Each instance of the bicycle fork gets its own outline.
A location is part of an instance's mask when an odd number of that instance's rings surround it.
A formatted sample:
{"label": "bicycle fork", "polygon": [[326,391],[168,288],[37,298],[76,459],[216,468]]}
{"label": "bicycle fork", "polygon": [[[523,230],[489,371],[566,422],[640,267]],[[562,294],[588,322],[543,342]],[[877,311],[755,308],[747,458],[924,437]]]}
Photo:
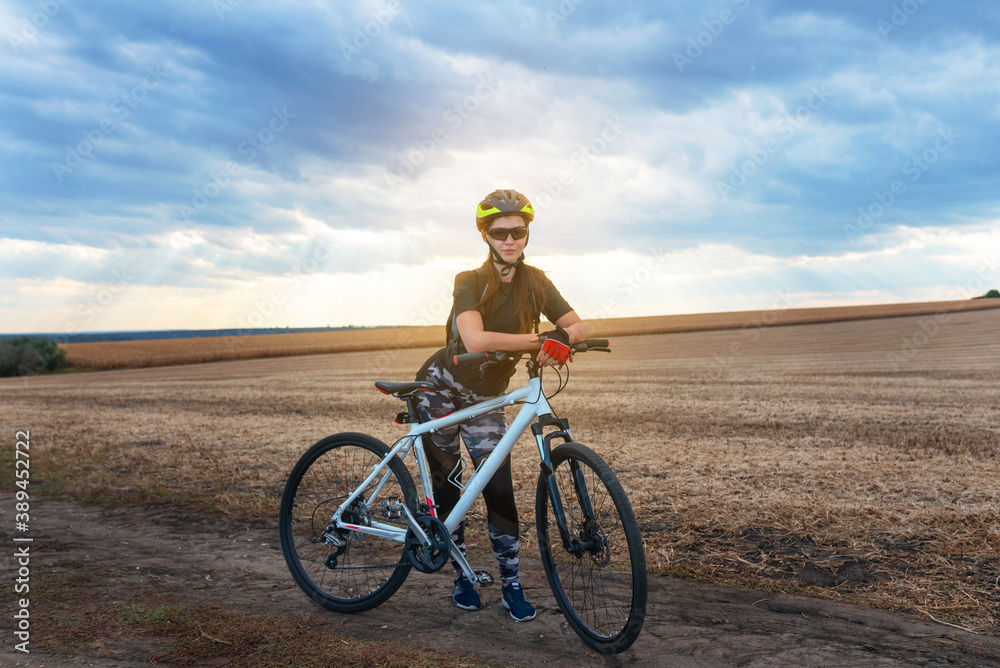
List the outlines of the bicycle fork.
{"label": "bicycle fork", "polygon": [[[540,466],[546,478],[549,499],[564,548],[568,553],[578,556],[591,547],[573,539],[569,530],[561,495],[551,462],[551,438],[562,438],[564,443],[572,441],[567,418],[555,418],[550,415],[540,416],[531,428],[539,449],[541,461]],[[586,523],[592,523],[595,518],[584,478],[577,462],[571,460],[570,467],[573,481],[574,491],[580,503]],[[558,427],[555,431],[543,436],[544,428],[550,426]]]}

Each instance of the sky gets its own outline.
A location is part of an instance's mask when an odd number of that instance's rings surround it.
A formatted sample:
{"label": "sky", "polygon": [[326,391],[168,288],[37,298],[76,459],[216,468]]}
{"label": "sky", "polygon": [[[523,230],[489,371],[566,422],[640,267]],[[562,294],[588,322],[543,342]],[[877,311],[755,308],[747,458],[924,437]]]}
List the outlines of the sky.
{"label": "sky", "polygon": [[474,207],[492,189],[513,187],[532,199],[536,212],[525,260],[545,271],[582,318],[966,299],[1000,286],[1000,4],[933,0],[603,2],[599,0],[525,2],[253,0],[37,0],[0,2],[0,333],[369,325],[434,325],[448,317],[455,274],[483,263],[488,249],[474,227]]}

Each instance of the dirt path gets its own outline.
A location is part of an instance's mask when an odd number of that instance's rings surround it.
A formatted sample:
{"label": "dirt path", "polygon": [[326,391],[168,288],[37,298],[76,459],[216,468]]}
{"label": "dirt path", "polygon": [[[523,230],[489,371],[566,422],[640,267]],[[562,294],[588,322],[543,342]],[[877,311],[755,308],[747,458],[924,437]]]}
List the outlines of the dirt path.
{"label": "dirt path", "polygon": [[[732,666],[1000,666],[1000,639],[972,634],[923,619],[808,598],[729,589],[663,578],[651,578],[648,617],[642,634],[633,649],[616,657],[594,656],[567,627],[553,601],[537,560],[529,559],[522,569],[526,589],[540,611],[535,621],[516,625],[499,606],[499,590],[485,590],[486,609],[472,613],[459,611],[450,604],[450,577],[413,573],[392,600],[371,612],[350,616],[327,612],[312,604],[294,585],[285,567],[275,531],[195,519],[160,508],[105,509],[44,500],[35,508],[32,583],[44,583],[48,574],[89,573],[86,583],[94,607],[113,601],[125,592],[149,594],[150,600],[223,605],[238,610],[294,616],[319,631],[326,629],[364,639],[393,638],[409,644],[457,653],[472,652],[492,664],[518,662],[528,666]],[[86,655],[67,659],[14,653],[8,630],[0,654],[0,666],[84,665],[105,666],[149,665],[159,648],[134,642],[97,642]],[[12,526],[14,501],[7,495],[0,495],[0,527]],[[4,550],[4,581],[14,570],[13,550]],[[11,628],[6,613],[1,627]],[[11,546],[10,533],[2,537]]]}

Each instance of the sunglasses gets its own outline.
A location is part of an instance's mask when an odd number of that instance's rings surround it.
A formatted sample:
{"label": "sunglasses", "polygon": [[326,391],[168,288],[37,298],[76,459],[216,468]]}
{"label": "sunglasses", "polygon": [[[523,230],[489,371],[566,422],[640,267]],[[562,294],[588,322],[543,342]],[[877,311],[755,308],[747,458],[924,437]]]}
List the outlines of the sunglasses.
{"label": "sunglasses", "polygon": [[520,240],[527,236],[529,228],[522,226],[517,227],[509,228],[497,228],[491,229],[486,233],[493,239],[499,241],[505,241],[508,237],[508,235],[512,236],[515,240]]}

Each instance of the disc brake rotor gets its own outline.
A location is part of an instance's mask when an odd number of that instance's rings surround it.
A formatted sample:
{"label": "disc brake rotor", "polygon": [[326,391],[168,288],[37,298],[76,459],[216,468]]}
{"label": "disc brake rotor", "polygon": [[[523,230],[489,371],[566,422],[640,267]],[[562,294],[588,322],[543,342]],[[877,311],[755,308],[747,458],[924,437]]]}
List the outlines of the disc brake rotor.
{"label": "disc brake rotor", "polygon": [[609,563],[611,558],[610,549],[606,534],[599,522],[593,521],[586,524],[581,536],[583,544],[586,545],[586,551],[595,565],[599,567],[604,567]]}

